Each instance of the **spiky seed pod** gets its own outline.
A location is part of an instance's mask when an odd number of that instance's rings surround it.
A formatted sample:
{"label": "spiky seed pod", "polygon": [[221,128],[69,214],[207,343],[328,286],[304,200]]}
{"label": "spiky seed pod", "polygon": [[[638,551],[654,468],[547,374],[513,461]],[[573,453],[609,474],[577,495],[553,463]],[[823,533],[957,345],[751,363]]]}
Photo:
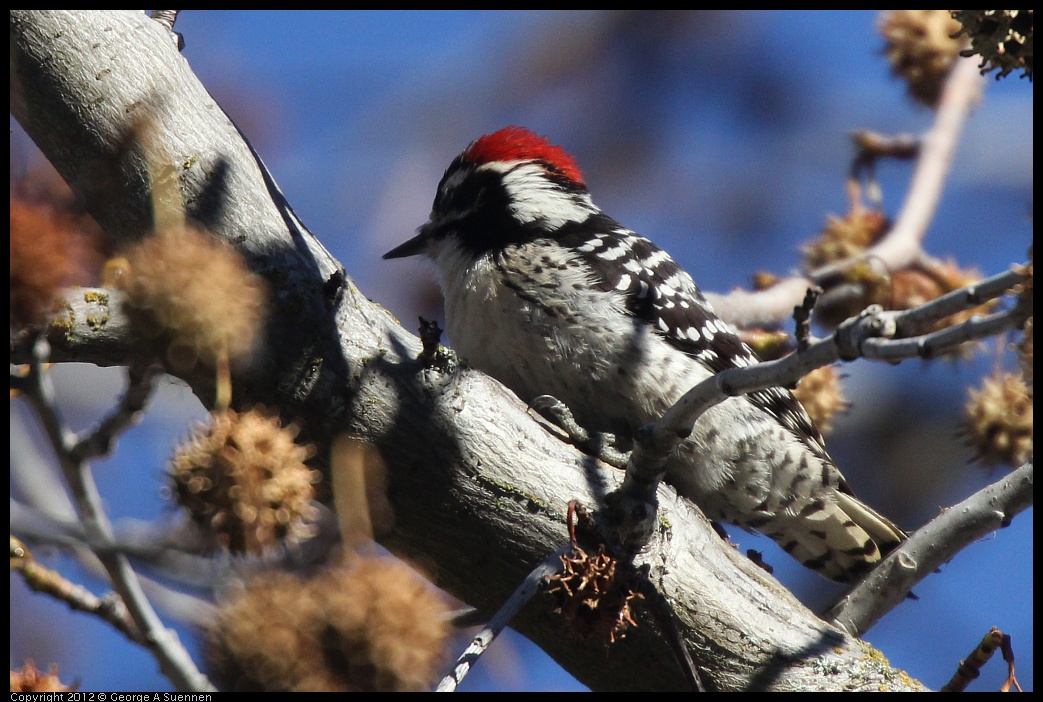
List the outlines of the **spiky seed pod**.
{"label": "spiky seed pod", "polygon": [[923,104],[932,108],[936,107],[946,78],[960,54],[962,41],[953,37],[962,27],[954,20],[948,10],[890,10],[882,12],[878,24],[878,30],[886,42],[884,51],[895,75],[905,80],[910,95]]}
{"label": "spiky seed pod", "polygon": [[969,399],[965,408],[968,436],[978,458],[987,465],[1002,463],[1017,467],[1030,460],[1033,454],[1032,444],[1033,424],[1032,393],[1020,375],[1011,373],[998,373],[985,379],[980,389],[969,391]]}
{"label": "spiky seed pod", "polygon": [[362,557],[306,580],[284,573],[262,574],[222,603],[208,631],[206,653],[209,668],[222,689],[238,691],[415,691],[428,688],[436,679],[445,654],[448,631],[446,606],[434,590],[401,562],[386,557]]}
{"label": "spiky seed pod", "polygon": [[637,578],[632,567],[605,553],[603,544],[592,556],[575,544],[571,554],[561,556],[563,568],[561,572],[547,578],[547,594],[551,597],[554,610],[560,612],[579,639],[598,641],[606,645],[624,637],[629,629],[637,625],[633,617],[633,604],[644,597],[633,588]]}
{"label": "spiky seed pod", "polygon": [[881,211],[857,207],[850,213],[842,217],[829,214],[825,226],[817,238],[803,245],[802,250],[805,257],[805,267],[809,270],[847,259],[862,253],[885,233],[890,223],[887,217]]}
{"label": "spiky seed pod", "polygon": [[145,337],[158,339],[166,345],[167,359],[177,371],[188,371],[200,360],[212,368],[222,356],[234,362],[248,357],[262,328],[268,294],[265,282],[249,270],[239,253],[212,235],[191,226],[169,227],[144,239],[123,253],[126,261],[115,283],[127,293],[126,309],[136,330]]}
{"label": "spiky seed pod", "polygon": [[282,540],[301,541],[312,535],[311,523],[317,515],[313,506],[314,486],[321,476],[303,463],[313,454],[313,448],[295,443],[298,430],[294,424],[283,428],[278,417],[259,407],[241,414],[230,410],[213,414],[209,425],[199,427],[189,440],[177,448],[169,469],[176,500],[217,544],[236,552],[258,553]]}
{"label": "spiky seed pod", "polygon": [[980,56],[983,75],[998,69],[997,79],[1004,77],[1012,71],[1023,70],[1021,77],[1027,77],[1032,81],[1033,69],[1033,10],[954,10],[951,15],[963,26],[960,33],[969,36],[971,48],[961,52],[962,56]]}
{"label": "spiky seed pod", "polygon": [[223,691],[251,692],[262,691],[340,691],[348,689],[347,683],[334,675],[325,664],[318,635],[323,620],[322,601],[314,596],[307,582],[292,574],[276,571],[263,574],[224,596],[207,630],[205,656],[210,675]]}
{"label": "spiky seed pod", "polygon": [[12,198],[10,204],[10,320],[13,327],[42,323],[46,315],[54,310],[59,301],[62,288],[81,282],[84,275],[78,259],[84,248],[81,244],[75,219],[50,207],[31,204]]}
{"label": "spiky seed pod", "polygon": [[49,671],[45,674],[35,667],[34,661],[26,661],[24,667],[20,670],[10,670],[10,689],[11,693],[46,692],[67,692],[74,691],[77,687],[64,685],[59,679],[57,665],[52,665]]}
{"label": "spiky seed pod", "polygon": [[327,613],[338,651],[344,658],[356,687],[369,690],[402,692],[424,690],[435,682],[444,658],[447,638],[446,605],[424,581],[405,565],[391,558],[370,557],[357,559],[347,570],[332,571],[327,582]]}
{"label": "spiky seed pod", "polygon": [[846,410],[851,405],[844,396],[839,374],[834,366],[824,366],[805,375],[793,393],[803,406],[823,436],[833,431],[833,422],[837,414]]}

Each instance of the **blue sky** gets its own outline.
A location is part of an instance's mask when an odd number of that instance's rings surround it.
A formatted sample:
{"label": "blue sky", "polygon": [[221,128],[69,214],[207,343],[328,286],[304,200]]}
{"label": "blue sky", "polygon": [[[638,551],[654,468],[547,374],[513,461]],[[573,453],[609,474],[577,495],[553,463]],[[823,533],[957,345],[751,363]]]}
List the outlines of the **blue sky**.
{"label": "blue sky", "polygon": [[[301,218],[342,262],[364,292],[403,319],[438,315],[432,272],[421,262],[389,265],[378,258],[425,220],[440,176],[452,157],[477,136],[514,122],[548,135],[575,155],[601,208],[670,251],[706,290],[721,292],[748,284],[753,270],[787,273],[800,265],[798,245],[818,232],[826,215],[846,209],[843,183],[852,153],[848,133],[857,128],[916,133],[930,125],[931,113],[910,103],[884,63],[873,12],[753,12],[629,16],[589,12],[183,12],[176,28],[186,37],[185,56],[199,77],[252,141]],[[963,386],[996,365],[995,353],[957,364],[908,362],[895,369],[859,362],[844,368],[854,406],[830,441],[831,450],[858,494],[911,529],[1003,474],[971,464],[955,433]],[[972,546],[915,589],[921,600],[903,604],[866,636],[896,664],[932,687],[940,686],[992,625],[1012,634],[1022,686],[1032,689],[1032,510],[1007,529]],[[1013,77],[987,85],[983,102],[968,125],[927,242],[930,251],[992,274],[1023,258],[1031,238],[1032,84]],[[27,654],[43,665],[55,659],[88,690],[169,689],[150,657],[83,615],[69,615],[54,603],[18,595],[19,619],[43,622],[66,633],[63,647],[12,624],[12,666]],[[99,466],[99,481],[116,516],[147,518],[161,509],[159,472],[187,418],[203,415],[198,403],[168,382],[145,423],[128,433],[114,458]],[[566,690],[582,688],[520,636],[502,640],[465,683],[470,690]],[[72,371],[61,390],[75,422],[98,417],[97,397],[118,393],[119,377],[91,368]],[[778,577],[814,609],[837,592],[759,539],[735,531],[742,548],[765,549]],[[911,168],[906,164],[886,163],[879,170],[888,210],[898,211]],[[1003,676],[996,660],[971,689],[994,689]]]}

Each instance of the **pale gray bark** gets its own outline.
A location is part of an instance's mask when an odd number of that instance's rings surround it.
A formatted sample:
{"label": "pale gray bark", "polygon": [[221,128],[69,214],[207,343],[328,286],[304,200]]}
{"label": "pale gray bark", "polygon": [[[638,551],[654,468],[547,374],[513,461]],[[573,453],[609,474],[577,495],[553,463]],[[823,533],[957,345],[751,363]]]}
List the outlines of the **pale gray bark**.
{"label": "pale gray bark", "polygon": [[[11,11],[11,111],[116,242],[132,240],[151,228],[152,183],[157,169],[175,179],[188,215],[236,246],[276,290],[263,368],[235,381],[236,401],[265,402],[303,419],[311,439],[323,445],[345,431],[376,445],[387,465],[395,522],[383,544],[424,565],[440,586],[479,608],[493,612],[533,567],[566,541],[565,514],[569,499],[595,508],[622,476],[561,441],[504,388],[483,375],[464,369],[452,374],[422,369],[414,360],[420,345],[387,311],[366,299],[348,279],[337,294],[338,264],[308,232],[296,229],[234,126],[200,84],[166,28],[135,11]],[[868,646],[825,623],[713,533],[699,513],[664,486],[659,492],[661,530],[641,560],[651,566],[650,578],[674,607],[693,657],[709,687],[721,690],[909,690],[921,687]],[[534,640],[582,682],[594,689],[666,690],[683,688],[683,678],[663,636],[647,618],[625,640],[609,648],[577,642],[539,596],[512,625]],[[54,339],[55,357],[116,365],[135,345],[127,335],[105,326],[104,344],[91,351],[91,327]],[[212,392],[208,377],[184,378],[205,402]],[[144,144],[133,138],[143,128],[151,137]]]}

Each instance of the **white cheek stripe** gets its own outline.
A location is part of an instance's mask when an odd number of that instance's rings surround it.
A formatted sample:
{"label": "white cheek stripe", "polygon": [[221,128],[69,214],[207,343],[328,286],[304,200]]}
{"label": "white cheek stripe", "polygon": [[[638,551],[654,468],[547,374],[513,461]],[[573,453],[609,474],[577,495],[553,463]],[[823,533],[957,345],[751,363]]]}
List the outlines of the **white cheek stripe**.
{"label": "white cheek stripe", "polygon": [[511,210],[514,217],[523,224],[539,221],[552,229],[559,228],[570,222],[582,222],[598,211],[587,194],[567,193],[547,178],[544,168],[537,163],[496,161],[480,165],[479,169],[493,170],[503,174],[503,182],[511,203]]}

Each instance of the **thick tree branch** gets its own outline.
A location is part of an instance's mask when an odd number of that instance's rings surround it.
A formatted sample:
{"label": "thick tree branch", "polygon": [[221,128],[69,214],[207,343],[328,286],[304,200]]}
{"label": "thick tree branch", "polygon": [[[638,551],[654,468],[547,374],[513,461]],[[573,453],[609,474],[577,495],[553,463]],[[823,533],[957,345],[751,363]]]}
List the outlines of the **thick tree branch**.
{"label": "thick tree branch", "polygon": [[[309,438],[324,447],[343,432],[376,446],[386,464],[396,523],[380,540],[392,550],[428,563],[439,585],[482,610],[494,612],[533,568],[566,541],[565,516],[570,499],[597,507],[621,476],[565,444],[539,424],[514,396],[484,375],[465,369],[447,374],[414,361],[421,347],[386,311],[364,298],[316,239],[302,227],[239,132],[201,86],[161,25],[136,12],[11,12],[11,110],[115,242],[133,241],[153,228],[154,181],[175,182],[186,216],[234,245],[275,290],[262,366],[234,379],[237,402],[266,402],[303,421]],[[881,661],[867,646],[819,620],[782,587],[720,540],[697,510],[664,487],[658,493],[661,515],[652,544],[638,559],[649,565],[651,582],[674,605],[682,635],[710,690],[817,690],[920,689],[919,684]],[[647,616],[627,638],[609,648],[578,644],[539,596],[512,623],[593,689],[684,689],[687,681],[675,662],[666,637]],[[206,403],[213,382],[203,375],[184,378]],[[84,338],[81,358],[93,358]]]}

